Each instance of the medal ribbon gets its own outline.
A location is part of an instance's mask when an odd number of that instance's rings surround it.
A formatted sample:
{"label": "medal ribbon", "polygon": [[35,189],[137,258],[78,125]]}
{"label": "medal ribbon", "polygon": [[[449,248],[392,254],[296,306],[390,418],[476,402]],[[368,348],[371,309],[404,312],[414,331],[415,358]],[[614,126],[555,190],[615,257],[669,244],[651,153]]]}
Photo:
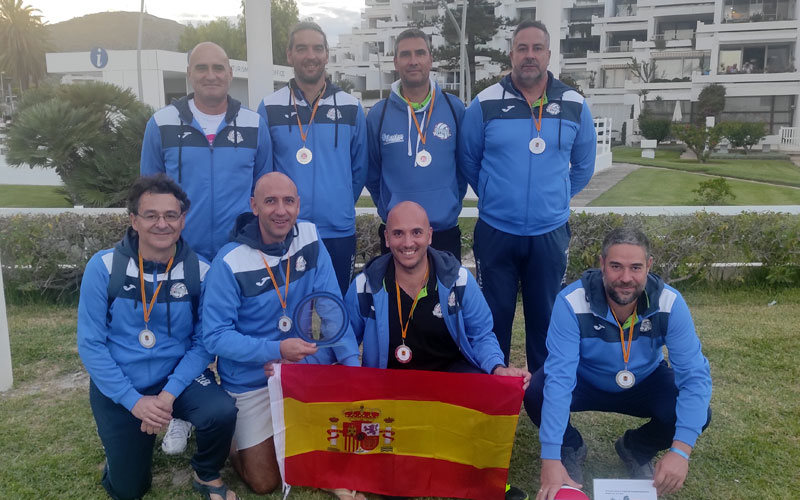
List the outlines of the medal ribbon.
{"label": "medal ribbon", "polygon": [[[542,120],[543,104],[545,99],[545,95],[543,94],[539,101],[540,102],[539,107],[539,114],[537,121],[535,115],[532,110],[532,119],[534,120],[534,124],[537,131],[537,138],[540,134]],[[530,107],[533,111],[533,106],[534,106],[531,102],[526,100]]]}
{"label": "medal ribbon", "polygon": [[287,256],[287,266],[285,288],[284,294],[282,295],[279,289],[273,273],[270,267],[264,258],[263,254],[261,254],[262,259],[270,277],[271,278],[276,292],[279,298],[280,303],[283,309],[284,313],[286,309],[287,305],[289,286],[291,265],[290,267],[290,257]]}
{"label": "medal ribbon", "polygon": [[[622,325],[617,318],[612,308],[610,308],[613,315],[618,326],[620,331],[620,335],[623,358],[625,365],[625,369],[627,369],[631,348],[632,336],[635,323],[635,317],[636,309],[635,309],[630,323],[628,341],[626,350],[624,335],[624,330]],[[637,303],[638,306],[638,300]]]}
{"label": "medal ribbon", "polygon": [[410,109],[413,120],[419,135],[421,141],[424,147],[426,143],[426,137],[429,124],[431,120],[434,105],[435,101],[435,88],[433,88],[432,93],[430,105],[429,109],[427,111],[427,119],[424,124],[425,130],[423,131],[420,127],[418,120],[417,120],[415,111],[411,103],[407,98],[403,97],[407,103]]}
{"label": "medal ribbon", "polygon": [[426,268],[426,270],[421,288],[414,299],[407,321],[403,323],[402,311],[399,285],[396,279],[395,280],[397,299],[398,313],[401,329],[403,344],[405,340],[410,321],[418,301],[421,289],[427,284],[429,273],[429,268]]}
{"label": "medal ribbon", "polygon": [[[159,282],[148,307],[146,300],[145,283],[143,269],[143,260],[140,252],[138,255],[139,273],[142,303],[143,303],[143,313],[145,325],[147,327],[150,315],[163,282]],[[168,274],[173,263],[174,255],[169,260],[164,274]]]}
{"label": "medal ribbon", "polygon": [[292,102],[294,107],[298,126],[300,131],[301,138],[305,146],[306,139],[308,134],[313,124],[314,117],[316,113],[325,91],[326,90],[327,82],[325,82],[322,89],[317,97],[317,98],[312,109],[310,120],[308,124],[308,129],[305,133],[303,130],[303,126],[300,120],[297,106],[296,101],[294,95],[294,90],[290,88],[292,98]]}

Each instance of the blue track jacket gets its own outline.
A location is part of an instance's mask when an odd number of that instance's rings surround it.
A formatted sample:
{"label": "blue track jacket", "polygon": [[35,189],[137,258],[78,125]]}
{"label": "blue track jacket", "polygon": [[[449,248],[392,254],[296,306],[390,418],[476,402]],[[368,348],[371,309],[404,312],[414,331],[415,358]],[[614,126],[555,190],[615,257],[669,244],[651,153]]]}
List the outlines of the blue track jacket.
{"label": "blue track jacket", "polygon": [[[619,328],[607,304],[600,269],[585,271],[582,278],[564,289],[556,298],[547,335],[548,356],[543,367],[546,375],[540,432],[541,459],[559,459],[562,440],[570,412],[571,396],[576,384],[576,374],[600,390],[608,392],[623,391],[615,382],[616,374],[625,367],[620,345]],[[639,302],[628,367],[638,384],[650,375],[663,360],[662,346],[666,345],[679,392],[676,405],[677,419],[674,439],[693,446],[707,420],[711,389],[709,364],[702,352],[689,310],[682,296],[655,274],[650,274]]]}
{"label": "blue track jacket", "polygon": [[[105,396],[131,410],[142,396],[141,391],[167,381],[163,389],[178,398],[194,378],[200,375],[213,358],[201,344],[200,323],[184,281],[184,261],[189,248],[182,239],[178,241],[174,261],[169,273],[165,274],[166,264],[144,261],[146,299],[149,304],[158,283],[163,283],[150,315],[149,328],[155,335],[156,341],[152,348],[145,348],[139,342],[139,332],[145,328],[142,306],[138,260],[138,235],[130,228],[125,238],[116,245],[116,250],[129,258],[124,285],[109,307],[107,289],[113,261],[113,249],[102,250],[94,255],[87,264],[81,285],[77,329],[78,352],[91,378]],[[199,255],[201,281],[209,269],[209,263]],[[153,272],[157,272],[157,283],[153,279]]]}
{"label": "blue track jacket", "polygon": [[[274,169],[289,176],[296,183],[301,201],[299,218],[313,222],[323,238],[337,238],[355,235],[355,204],[363,189],[367,172],[366,119],[359,101],[333,84],[328,79],[326,89],[315,115],[313,125],[309,126],[313,106],[291,80],[287,86],[264,98],[258,108],[258,112],[265,120],[268,126],[274,152]],[[312,161],[305,165],[298,163],[296,153],[303,145],[298,124],[298,115],[307,139],[305,146],[312,151]],[[296,111],[291,98],[290,89],[294,89]]]}
{"label": "blue track jacket", "polygon": [[[565,224],[569,216],[570,199],[587,185],[594,171],[596,148],[596,135],[591,115],[583,96],[554,77],[549,71],[546,92],[548,102],[542,110],[541,135],[546,144],[545,151],[537,155],[530,153],[529,141],[537,136],[532,112],[521,92],[514,87],[510,75],[479,93],[466,110],[462,129],[459,135],[461,163],[465,177],[479,197],[479,217],[494,228],[513,235],[530,236],[545,234]],[[538,120],[539,106],[534,110]]]}
{"label": "blue track jacket", "polygon": [[[430,82],[436,93],[433,109],[433,117],[429,116],[430,103],[414,113],[426,138],[424,146],[411,116],[410,107],[400,94],[399,80],[392,85],[392,92],[388,98],[377,103],[370,111],[367,117],[367,137],[369,153],[369,167],[366,186],[377,208],[379,216],[385,222],[389,211],[398,203],[405,201],[413,201],[424,207],[435,232],[456,227],[466,188],[466,181],[457,165],[457,138],[464,112],[464,106],[456,97],[447,95],[434,81]],[[431,153],[432,163],[424,168],[416,164],[416,153],[424,149]]]}
{"label": "blue track jacket", "polygon": [[[286,314],[294,319],[295,309],[306,296],[314,292],[327,292],[340,296],[339,288],[328,253],[321,241],[314,225],[310,222],[298,221],[283,243],[268,245],[262,244],[257,218],[252,214],[242,214],[237,220],[232,242],[222,248],[213,262],[206,281],[207,285],[203,308],[203,329],[204,341],[210,352],[219,356],[218,369],[223,387],[236,394],[265,387],[268,383],[263,368],[267,362],[281,359],[279,342],[294,335],[278,331],[278,320],[284,314],[273,283],[264,265],[264,259],[272,270],[282,295],[286,291],[285,279],[288,260],[291,269]],[[339,347],[321,348],[316,355],[304,358],[304,362],[327,364],[337,360],[342,364],[359,366],[358,347],[349,327]]]}
{"label": "blue track jacket", "polygon": [[238,215],[250,210],[249,200],[258,177],[272,170],[272,148],[266,125],[256,113],[241,106],[240,102],[229,96],[226,115],[211,146],[190,110],[188,102],[195,94],[190,94],[157,111],[147,124],[142,149],[140,171],[143,176],[164,172],[179,183],[192,203],[186,218],[186,225],[183,235],[190,246],[200,255],[212,260],[220,248],[228,242],[228,236]]}
{"label": "blue track jacket", "polygon": [[[437,280],[437,287],[444,320],[449,332],[466,360],[484,372],[491,373],[496,366],[505,366],[503,354],[493,331],[493,320],[488,306],[472,274],[450,254],[428,247],[428,254],[432,257]],[[350,286],[345,300],[349,318],[359,344],[363,343],[362,365],[367,367],[386,368],[389,354],[389,314],[388,295],[383,283],[387,267],[393,255],[387,254],[371,260],[363,273],[359,274]]]}

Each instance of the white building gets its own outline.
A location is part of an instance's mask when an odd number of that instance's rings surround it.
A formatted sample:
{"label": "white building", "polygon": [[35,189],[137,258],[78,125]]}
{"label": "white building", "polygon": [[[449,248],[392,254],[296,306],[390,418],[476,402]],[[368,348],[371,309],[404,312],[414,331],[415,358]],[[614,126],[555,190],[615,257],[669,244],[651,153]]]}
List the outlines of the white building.
{"label": "white building", "polygon": [[[559,44],[552,43],[551,72],[573,78],[587,96],[593,115],[612,118],[616,133],[626,122],[629,137],[633,118],[638,117],[643,93],[649,110],[671,119],[677,106],[685,123],[692,118],[700,92],[707,84],[716,83],[726,86],[727,98],[722,120],[760,121],[768,125],[769,134],[777,134],[782,126],[800,127],[800,114],[796,110],[800,95],[800,29],[797,0],[500,0],[494,8],[495,16],[513,19],[511,26],[500,29],[488,46],[508,53],[513,26],[521,19],[540,19],[550,27],[552,40],[561,39]],[[416,2],[409,0],[367,0],[360,27],[341,37],[338,46],[332,48],[329,69],[335,80],[350,80],[357,91],[362,91],[367,108],[395,78],[392,61],[394,40],[401,31],[411,26],[428,23],[422,30],[432,34],[434,47],[444,43],[431,20],[444,14],[436,1]],[[629,65],[634,59],[656,65],[655,73],[649,82],[643,82],[630,72]],[[436,77],[442,86],[454,91],[458,86],[456,71],[438,71]],[[499,75],[500,66],[482,61],[478,63],[476,79]]]}

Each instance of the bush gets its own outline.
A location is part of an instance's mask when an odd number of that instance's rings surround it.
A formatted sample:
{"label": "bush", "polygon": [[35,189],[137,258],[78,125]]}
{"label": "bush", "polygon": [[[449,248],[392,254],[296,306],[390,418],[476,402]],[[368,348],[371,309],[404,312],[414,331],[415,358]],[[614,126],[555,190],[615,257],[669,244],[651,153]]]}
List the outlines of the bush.
{"label": "bush", "polygon": [[699,205],[707,206],[726,205],[736,197],[727,181],[722,177],[700,182],[698,189],[691,190],[696,193],[699,197],[694,200]]}
{"label": "bush", "polygon": [[[761,262],[762,268],[747,268],[738,278],[781,284],[800,284],[800,216],[774,213],[727,216],[699,212],[690,216],[635,216],[574,214],[570,221],[572,236],[567,274],[570,281],[577,279],[585,269],[596,266],[602,240],[609,231],[624,224],[632,224],[643,228],[651,238],[655,260],[654,271],[671,283],[689,280],[714,280],[719,278],[719,270],[711,264],[718,262]],[[122,214],[93,216],[66,213],[58,215],[17,215],[0,218],[0,249],[7,292],[74,296],[78,289],[87,260],[99,250],[111,247],[121,238],[129,218]],[[375,216],[364,215],[357,217],[357,262],[362,263],[379,254],[377,228],[381,221]]]}
{"label": "bush", "polygon": [[655,140],[660,143],[667,139],[670,134],[671,124],[670,120],[655,118],[648,113],[643,112],[639,117],[638,123],[641,134],[648,139]]}
{"label": "bush", "polygon": [[734,147],[744,149],[745,154],[748,154],[754,145],[758,144],[760,140],[764,138],[766,134],[766,129],[764,123],[750,122],[726,122],[721,124],[722,130],[722,135],[727,138]]}
{"label": "bush", "polygon": [[724,109],[725,103],[726,88],[722,85],[716,84],[710,84],[703,88],[698,98],[698,103],[697,124],[705,127],[705,118],[709,116],[714,116],[719,122],[719,116]]}
{"label": "bush", "polygon": [[676,124],[672,129],[674,134],[678,140],[683,141],[690,150],[696,155],[698,162],[705,163],[708,159],[722,138],[722,128],[719,124],[711,128],[707,128],[703,125],[700,126]]}

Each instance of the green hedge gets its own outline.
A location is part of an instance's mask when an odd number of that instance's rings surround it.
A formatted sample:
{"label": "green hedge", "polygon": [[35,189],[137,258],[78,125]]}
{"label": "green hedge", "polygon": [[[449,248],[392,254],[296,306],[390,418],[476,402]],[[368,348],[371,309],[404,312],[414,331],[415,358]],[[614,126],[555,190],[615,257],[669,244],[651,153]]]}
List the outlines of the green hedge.
{"label": "green hedge", "polygon": [[[672,284],[687,280],[712,281],[722,277],[743,281],[765,281],[776,284],[800,284],[800,216],[774,213],[763,214],[747,213],[735,216],[724,216],[700,212],[690,216],[637,216],[573,214],[570,221],[572,232],[567,279],[575,280],[585,268],[596,266],[603,237],[613,228],[627,223],[642,227],[651,238],[655,260],[654,270]],[[72,294],[78,290],[85,263],[95,252],[112,246],[121,236],[128,223],[126,215],[83,216],[71,213],[57,215],[17,215],[0,218],[0,250],[6,287],[9,292]],[[379,252],[377,229],[380,222],[376,216],[358,216],[357,221],[358,242],[356,262],[364,263]],[[731,276],[730,271],[711,265],[719,263],[762,263],[761,267],[740,268]],[[464,235],[465,244],[470,242],[472,235],[468,230]],[[462,226],[470,226],[470,220],[462,220]]]}

